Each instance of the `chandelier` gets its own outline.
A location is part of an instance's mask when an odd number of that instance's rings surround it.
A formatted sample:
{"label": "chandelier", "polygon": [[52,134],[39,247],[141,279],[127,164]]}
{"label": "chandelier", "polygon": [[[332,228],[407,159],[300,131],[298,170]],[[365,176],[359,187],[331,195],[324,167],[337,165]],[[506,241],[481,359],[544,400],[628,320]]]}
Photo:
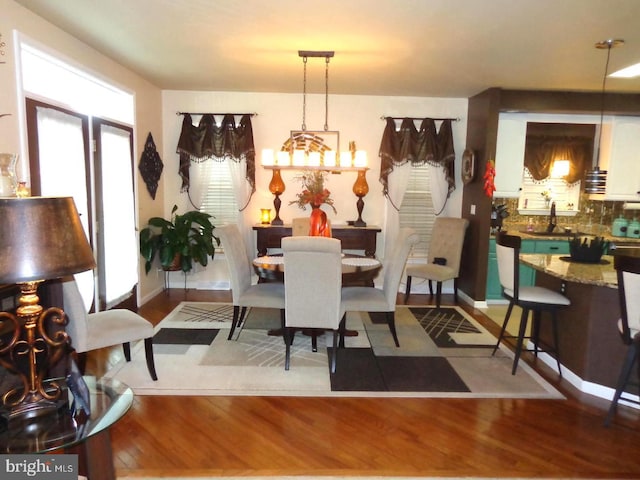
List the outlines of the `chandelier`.
{"label": "chandelier", "polygon": [[605,105],[605,96],[606,82],[610,57],[611,49],[620,46],[624,44],[624,40],[618,39],[609,39],[595,44],[595,48],[600,49],[607,49],[607,55],[602,85],[601,95],[600,122],[600,126],[598,136],[598,143],[596,152],[596,163],[594,168],[586,172],[585,179],[585,193],[592,194],[604,194],[606,190],[606,182],[607,170],[601,170],[599,165],[602,134]]}
{"label": "chandelier", "polygon": [[[329,171],[333,173],[339,173],[343,171],[357,171],[357,178],[352,190],[358,199],[356,203],[358,219],[350,223],[356,227],[365,227],[366,223],[362,220],[362,213],[364,206],[363,198],[368,192],[369,188],[366,181],[367,159],[366,151],[356,149],[355,142],[350,141],[348,150],[341,152],[339,148],[339,132],[329,130],[328,119],[328,90],[329,66],[330,60],[334,55],[334,51],[298,51],[298,55],[302,58],[304,67],[303,84],[302,124],[300,130],[292,130],[289,137],[277,153],[272,149],[262,149],[261,163],[263,167],[272,170],[272,178],[268,188],[274,197],[275,218],[271,221],[271,225],[283,225],[283,221],[279,215],[281,204],[280,196],[285,192],[285,185],[279,170],[286,169],[300,170],[301,169]],[[323,131],[307,131],[306,117],[307,64],[309,58],[325,58],[325,122]],[[267,223],[266,214],[263,223]]]}
{"label": "chandelier", "polygon": [[[328,87],[330,59],[335,55],[335,51],[298,51],[298,55],[303,59],[303,91],[302,122],[300,130],[292,130],[289,137],[283,144],[279,151],[275,152],[271,149],[262,149],[262,165],[298,168],[318,168],[334,170],[348,168],[365,168],[367,164],[366,151],[356,150],[354,141],[349,143],[349,150],[340,153],[339,146],[339,132],[329,130],[328,119]],[[324,129],[320,131],[307,130],[306,117],[307,64],[309,58],[325,58],[325,118]]]}

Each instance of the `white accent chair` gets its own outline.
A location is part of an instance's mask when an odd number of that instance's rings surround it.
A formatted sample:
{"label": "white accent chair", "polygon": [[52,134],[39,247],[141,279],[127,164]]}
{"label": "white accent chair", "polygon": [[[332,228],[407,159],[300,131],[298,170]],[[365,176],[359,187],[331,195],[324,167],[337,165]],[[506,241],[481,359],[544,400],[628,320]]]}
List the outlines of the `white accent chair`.
{"label": "white accent chair", "polygon": [[[501,341],[508,338],[516,338],[515,353],[512,369],[512,375],[515,375],[525,339],[529,339],[533,341],[534,354],[537,359],[538,351],[555,352],[559,376],[562,377],[559,351],[558,346],[557,319],[556,310],[570,306],[570,300],[560,293],[547,288],[536,286],[519,286],[519,276],[521,237],[500,232],[496,238],[496,249],[499,277],[503,292],[503,296],[509,300],[508,307],[499,337],[493,351],[494,356]],[[543,311],[551,314],[553,341],[554,345],[547,347],[545,351],[540,348],[539,330]],[[517,337],[505,334],[508,322],[514,306],[523,308]],[[530,336],[526,335],[529,312],[533,312],[533,319]]]}
{"label": "white accent chair", "polygon": [[[68,318],[66,330],[71,340],[71,347],[79,354],[84,354],[89,351],[112,346],[122,344],[126,361],[131,361],[130,343],[135,341],[144,340],[147,367],[151,377],[155,382],[157,378],[153,354],[153,343],[154,327],[151,323],[138,314],[126,309],[114,309],[93,313],[86,313],[85,305],[75,280],[71,279],[62,283],[64,310]],[[79,357],[80,369],[84,372],[86,354]]]}
{"label": "white accent chair", "polygon": [[[426,264],[407,264],[406,269],[407,278],[404,302],[408,301],[410,294],[412,278],[415,277],[427,279],[431,297],[433,297],[432,281],[436,281],[436,307],[440,309],[441,301],[442,283],[449,280],[454,280],[454,299],[457,304],[457,280],[459,275],[461,259],[466,231],[469,223],[468,219],[458,218],[436,217],[431,236]],[[445,264],[437,263],[443,261],[444,260]]]}
{"label": "white accent chair", "polygon": [[289,370],[290,362],[290,351],[295,329],[333,329],[333,346],[330,365],[330,372],[335,374],[339,332],[344,333],[344,324],[345,310],[341,301],[342,278],[341,245],[340,240],[326,237],[294,236],[283,238],[281,243],[284,256],[285,276],[285,339],[286,347],[285,370]]}
{"label": "white accent chair", "polygon": [[228,337],[231,341],[236,328],[240,327],[245,319],[246,312],[248,307],[274,308],[281,310],[281,316],[285,307],[284,294],[284,285],[280,283],[264,283],[252,284],[252,264],[248,257],[243,238],[237,225],[231,224],[216,228],[216,233],[220,238],[224,253],[228,263],[232,293],[233,313],[232,325]]}
{"label": "white accent chair", "polygon": [[412,248],[419,241],[419,237],[413,229],[402,228],[392,246],[390,257],[383,260],[383,284],[382,289],[370,287],[350,286],[342,288],[342,299],[346,311],[377,312],[382,312],[386,314],[387,323],[394,340],[396,346],[400,347],[395,325],[395,313],[398,291],[406,262]]}
{"label": "white accent chair", "polygon": [[640,380],[640,258],[622,255],[615,255],[614,260],[614,267],[617,273],[621,317],[618,322],[618,328],[623,344],[627,346],[627,353],[625,361],[621,369],[613,398],[604,424],[608,427],[616,411],[620,399],[631,403],[640,404],[637,400],[623,395],[625,389],[630,382],[630,377],[635,363],[638,370],[638,379],[633,383],[637,385]]}

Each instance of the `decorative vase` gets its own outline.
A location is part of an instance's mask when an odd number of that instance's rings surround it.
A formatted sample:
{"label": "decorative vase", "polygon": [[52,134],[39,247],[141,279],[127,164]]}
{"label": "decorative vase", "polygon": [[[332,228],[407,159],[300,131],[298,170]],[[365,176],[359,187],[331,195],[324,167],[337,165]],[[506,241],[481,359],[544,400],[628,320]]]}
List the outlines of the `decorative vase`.
{"label": "decorative vase", "polygon": [[17,184],[16,172],[17,155],[5,153],[0,153],[0,197],[15,197]]}
{"label": "decorative vase", "polygon": [[321,209],[319,205],[312,205],[312,209],[310,217],[310,223],[309,236],[320,236],[331,237],[331,229],[327,217],[326,213]]}

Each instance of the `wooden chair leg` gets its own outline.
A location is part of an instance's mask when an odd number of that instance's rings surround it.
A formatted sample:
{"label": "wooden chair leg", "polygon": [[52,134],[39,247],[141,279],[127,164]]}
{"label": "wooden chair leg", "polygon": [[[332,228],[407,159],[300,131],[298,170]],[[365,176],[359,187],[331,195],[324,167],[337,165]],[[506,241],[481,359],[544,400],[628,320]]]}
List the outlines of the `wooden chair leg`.
{"label": "wooden chair leg", "polygon": [[492,353],[492,356],[494,356],[505,333],[508,322],[514,305],[513,302],[510,302],[504,319],[498,339]]}
{"label": "wooden chair leg", "polygon": [[345,339],[344,341],[346,330],[346,312],[342,317],[339,328],[340,334],[339,348],[345,348]]}
{"label": "wooden chair leg", "polygon": [[153,351],[153,336],[148,338],[144,339],[145,347],[145,352],[147,367],[151,377],[155,381],[157,381],[157,376],[156,372]]}
{"label": "wooden chair leg", "polygon": [[522,352],[523,344],[529,313],[529,309],[523,308],[522,313],[520,324],[515,353],[512,370],[512,375],[515,375],[520,357]]}
{"label": "wooden chair leg", "polygon": [[311,332],[312,348],[312,352],[317,352],[317,340],[318,332],[316,329],[312,329]]}
{"label": "wooden chair leg", "polygon": [[562,374],[560,358],[559,339],[557,325],[557,315],[555,309],[552,313],[552,331],[557,365],[558,369],[559,377],[562,378]]}
{"label": "wooden chair leg", "polygon": [[437,283],[436,281],[436,308],[438,308],[439,309],[441,305],[441,298],[442,286],[442,282],[438,281]]}
{"label": "wooden chair leg", "polygon": [[433,299],[433,290],[432,281],[430,280],[428,280],[428,285],[431,299],[432,297]]}
{"label": "wooden chair leg", "polygon": [[291,346],[293,333],[291,328],[287,327],[286,326],[283,333],[285,340],[286,349],[285,354],[285,370],[289,371],[290,363],[290,348]]}
{"label": "wooden chair leg", "polygon": [[396,330],[395,321],[395,312],[393,311],[391,312],[386,312],[386,317],[388,325],[389,328],[395,343],[396,347],[400,347],[399,342]]}
{"label": "wooden chair leg", "polygon": [[456,305],[458,302],[458,294],[457,296],[458,288],[458,278],[454,278],[453,280],[454,290],[454,301]]}
{"label": "wooden chair leg", "polygon": [[617,408],[617,405],[628,381],[634,365],[638,356],[638,350],[640,346],[639,344],[633,344],[629,346],[624,364],[619,376],[615,393],[612,400],[604,425],[608,427]]}
{"label": "wooden chair leg", "polygon": [[411,276],[407,276],[406,286],[404,299],[404,303],[406,304],[409,298],[410,294],[412,277]]}
{"label": "wooden chair leg", "polygon": [[130,343],[128,342],[126,342],[122,344],[125,358],[127,362],[130,362],[131,360],[131,354]]}
{"label": "wooden chair leg", "polygon": [[228,340],[231,340],[233,336],[235,330],[238,324],[240,315],[240,307],[235,305],[233,307],[233,315],[231,328],[228,336]]}
{"label": "wooden chair leg", "polygon": [[331,361],[330,371],[333,375],[336,371],[336,365],[337,361],[338,331],[334,329],[333,334],[333,346],[332,350]]}

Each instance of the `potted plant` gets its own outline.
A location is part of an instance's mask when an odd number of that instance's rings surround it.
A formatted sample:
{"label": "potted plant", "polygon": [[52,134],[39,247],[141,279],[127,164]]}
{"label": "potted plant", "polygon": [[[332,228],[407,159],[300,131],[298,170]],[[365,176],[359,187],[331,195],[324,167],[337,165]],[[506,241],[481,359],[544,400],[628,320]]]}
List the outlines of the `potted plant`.
{"label": "potted plant", "polygon": [[157,216],[149,219],[148,226],[140,231],[140,252],[145,260],[145,274],[149,272],[154,259],[157,253],[162,267],[166,270],[181,270],[186,273],[191,270],[194,262],[207,267],[209,257],[213,258],[215,251],[214,240],[218,246],[221,241],[213,234],[214,226],[210,220],[212,216],[206,213],[195,210],[189,211],[180,215],[175,213],[178,207],[174,204],[171,214],[171,221]]}

